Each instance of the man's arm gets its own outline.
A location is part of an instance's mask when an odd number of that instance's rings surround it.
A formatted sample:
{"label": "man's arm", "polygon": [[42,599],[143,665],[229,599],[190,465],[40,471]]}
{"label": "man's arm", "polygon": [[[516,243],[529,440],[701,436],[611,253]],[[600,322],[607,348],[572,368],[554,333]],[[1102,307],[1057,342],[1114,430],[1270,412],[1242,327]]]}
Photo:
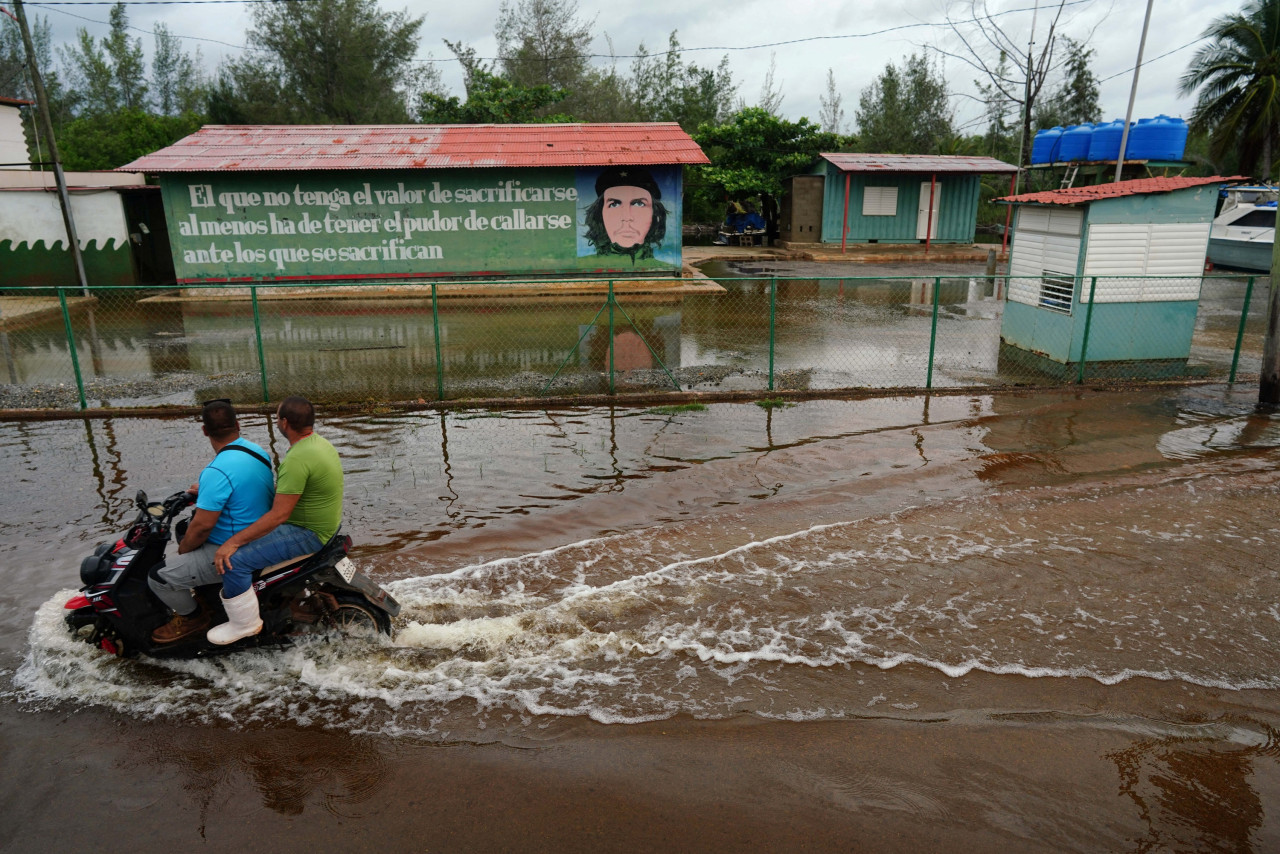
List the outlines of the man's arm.
{"label": "man's arm", "polygon": [[178,554],[185,554],[198,548],[205,543],[215,524],[221,512],[197,508],[178,547]]}
{"label": "man's arm", "polygon": [[300,494],[288,494],[276,493],[272,507],[262,517],[245,529],[235,534],[219,546],[214,561],[215,566],[221,575],[231,568],[230,559],[240,546],[257,539],[269,533],[289,518],[300,498]]}

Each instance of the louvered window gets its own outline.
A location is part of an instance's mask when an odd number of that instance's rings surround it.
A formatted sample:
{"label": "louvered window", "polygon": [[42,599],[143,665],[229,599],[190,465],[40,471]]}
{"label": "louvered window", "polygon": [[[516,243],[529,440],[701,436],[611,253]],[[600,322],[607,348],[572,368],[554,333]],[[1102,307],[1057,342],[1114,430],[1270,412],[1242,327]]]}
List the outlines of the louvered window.
{"label": "louvered window", "polygon": [[863,191],[862,216],[897,216],[897,204],[898,190],[897,186],[887,187],[868,186]]}
{"label": "louvered window", "polygon": [[1059,313],[1071,315],[1072,309],[1075,281],[1070,275],[1054,273],[1046,270],[1040,285],[1039,306]]}

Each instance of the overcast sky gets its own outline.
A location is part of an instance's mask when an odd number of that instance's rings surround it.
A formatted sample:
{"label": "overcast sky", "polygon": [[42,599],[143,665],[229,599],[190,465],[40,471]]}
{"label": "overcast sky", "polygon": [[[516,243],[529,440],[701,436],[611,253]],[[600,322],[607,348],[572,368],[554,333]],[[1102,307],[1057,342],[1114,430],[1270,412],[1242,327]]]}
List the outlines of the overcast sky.
{"label": "overcast sky", "polygon": [[[617,0],[611,4],[579,0],[579,17],[595,21],[595,53],[609,54],[609,39],[617,56],[632,54],[641,42],[652,51],[665,48],[669,32],[676,29],[687,60],[711,67],[728,55],[741,98],[749,104],[757,103],[772,56],[776,56],[776,80],[785,96],[780,112],[791,119],[807,116],[817,121],[828,67],[832,69],[851,125],[859,94],[887,65],[932,46],[961,50],[946,24],[948,15],[957,20],[968,18],[968,0],[694,0]],[[1155,0],[1133,118],[1162,114],[1188,116],[1192,101],[1177,96],[1177,83],[1200,42],[1199,36],[1214,18],[1241,9],[1245,0]],[[1101,83],[1101,103],[1105,119],[1124,117],[1147,4],[1140,0],[1068,0],[1057,31],[1088,43],[1096,50],[1093,67]],[[198,46],[210,71],[224,58],[239,55],[250,20],[247,4],[204,4],[194,0],[184,5],[130,5],[130,19],[150,54],[154,22],[164,21],[193,54]],[[453,59],[441,39],[463,40],[488,58],[496,54],[493,26],[501,0],[470,0],[464,3],[411,0],[407,3],[383,0],[382,7],[425,16],[419,58]],[[1030,39],[1035,15],[1037,40],[1044,39],[1057,2],[1029,0],[989,0],[989,10],[1000,13],[999,24],[1022,46]],[[45,5],[28,1],[29,15],[49,16],[56,40],[70,40],[81,25],[98,37],[107,33],[105,5]],[[939,57],[952,91],[956,125],[968,132],[981,131],[981,108],[972,98],[978,72],[958,59]],[[447,86],[461,95],[461,76],[455,61],[439,62]],[[631,61],[622,57],[617,63],[624,72]]]}

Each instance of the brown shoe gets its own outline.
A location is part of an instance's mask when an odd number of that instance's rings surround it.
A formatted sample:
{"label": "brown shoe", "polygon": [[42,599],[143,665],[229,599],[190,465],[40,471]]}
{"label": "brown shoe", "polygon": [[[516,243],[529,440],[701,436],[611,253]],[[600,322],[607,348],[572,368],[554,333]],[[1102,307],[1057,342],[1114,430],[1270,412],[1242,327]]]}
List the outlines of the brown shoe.
{"label": "brown shoe", "polygon": [[210,613],[204,607],[200,607],[190,615],[174,615],[169,622],[156,629],[151,636],[153,642],[163,644],[172,643],[205,631],[210,627],[212,620]]}

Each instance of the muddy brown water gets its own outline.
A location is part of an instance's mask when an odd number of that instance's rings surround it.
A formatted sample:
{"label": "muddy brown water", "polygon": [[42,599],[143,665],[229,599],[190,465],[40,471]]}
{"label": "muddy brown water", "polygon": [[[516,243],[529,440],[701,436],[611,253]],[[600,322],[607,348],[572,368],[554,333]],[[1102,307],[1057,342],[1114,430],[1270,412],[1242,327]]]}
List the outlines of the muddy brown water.
{"label": "muddy brown water", "polygon": [[[59,617],[82,555],[126,525],[136,488],[162,494],[189,482],[209,452],[189,418],[0,423],[0,533],[8,546],[0,610],[0,849],[44,850],[107,832],[118,850],[157,851],[178,847],[454,851],[819,850],[1270,851],[1280,846],[1280,557],[1280,419],[1253,411],[1253,388],[1200,387],[805,402],[777,410],[731,403],[680,413],[611,408],[499,413],[415,413],[322,419],[348,470],[345,512],[357,563],[405,604],[393,640],[255,651],[194,663],[118,660],[66,639]],[[264,418],[244,418],[247,436],[283,453]]]}

